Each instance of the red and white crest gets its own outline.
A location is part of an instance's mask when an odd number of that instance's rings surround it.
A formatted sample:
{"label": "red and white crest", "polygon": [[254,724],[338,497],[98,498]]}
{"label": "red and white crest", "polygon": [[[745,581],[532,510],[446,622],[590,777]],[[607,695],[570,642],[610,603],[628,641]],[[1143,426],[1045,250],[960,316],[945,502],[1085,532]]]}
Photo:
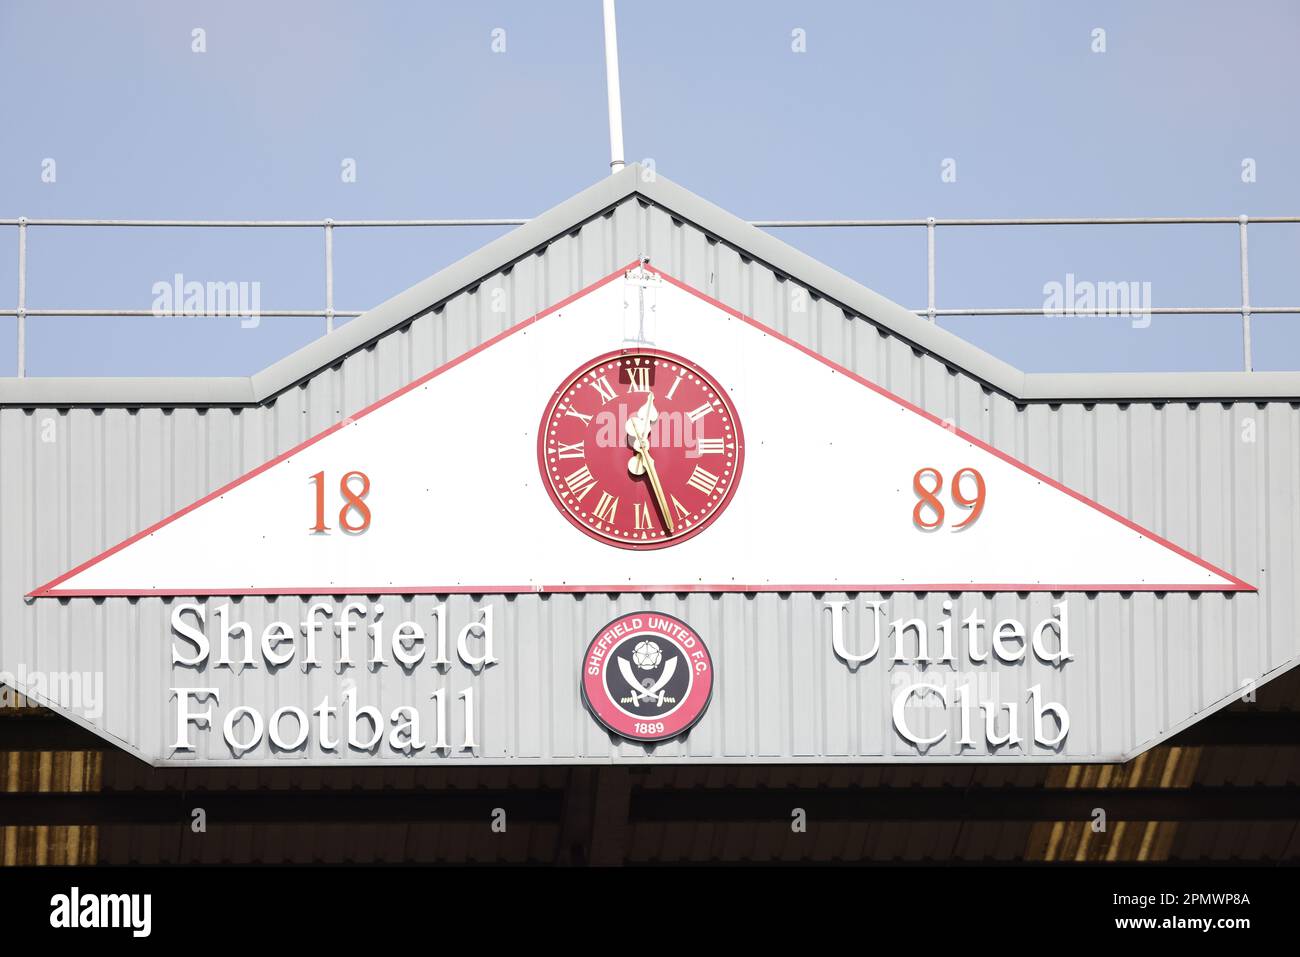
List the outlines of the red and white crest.
{"label": "red and white crest", "polygon": [[582,697],[597,720],[612,732],[626,739],[650,743],[680,736],[701,718],[712,696],[714,672],[712,658],[700,634],[676,617],[646,610],[620,616],[601,629],[591,643],[583,660]]}

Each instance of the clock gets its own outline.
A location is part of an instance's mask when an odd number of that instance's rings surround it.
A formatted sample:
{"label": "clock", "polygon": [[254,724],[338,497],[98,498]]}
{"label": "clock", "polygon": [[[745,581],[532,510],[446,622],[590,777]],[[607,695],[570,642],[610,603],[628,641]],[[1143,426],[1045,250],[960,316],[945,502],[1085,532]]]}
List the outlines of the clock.
{"label": "clock", "polygon": [[656,350],[617,351],[593,359],[566,377],[551,398],[539,427],[538,458],[544,484],[554,504],[571,524],[593,538],[626,549],[666,548],[690,539],[716,520],[733,498],[743,465],[744,449],[742,427],[728,395],[713,377],[687,358]]}

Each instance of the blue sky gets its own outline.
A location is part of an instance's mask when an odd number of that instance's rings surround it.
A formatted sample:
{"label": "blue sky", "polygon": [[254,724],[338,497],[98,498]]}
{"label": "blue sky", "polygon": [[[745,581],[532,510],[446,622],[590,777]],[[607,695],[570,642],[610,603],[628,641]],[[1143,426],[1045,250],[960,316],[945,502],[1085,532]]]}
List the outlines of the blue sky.
{"label": "blue sky", "polygon": [[[619,16],[627,159],[651,158],[663,174],[743,218],[1284,215],[1300,212],[1300,124],[1295,123],[1300,5],[1287,2],[919,2],[915,3],[621,2]],[[80,2],[8,0],[0,8],[0,49],[10,82],[0,102],[0,217],[233,218],[529,217],[547,209],[607,174],[608,152],[599,0],[556,2]],[[1236,226],[941,229],[937,249],[940,307],[1041,306],[1047,281],[1149,281],[1155,306],[1239,302]],[[172,278],[260,282],[263,309],[323,308],[321,231],[30,230],[28,308],[150,308],[153,283]],[[248,330],[235,319],[30,319],[28,325],[30,375],[249,375],[321,333],[322,320],[268,319]],[[1036,371],[1240,369],[1239,317],[1157,317],[1144,329],[1123,318],[968,318],[942,324],[1016,365]],[[501,229],[339,231],[336,240],[336,308],[366,309],[502,233]],[[924,231],[786,231],[781,237],[909,308],[925,305]],[[1258,305],[1300,305],[1300,226],[1258,226],[1251,228],[1252,300]],[[1255,366],[1300,370],[1300,316],[1255,317]],[[0,303],[16,301],[16,229],[0,227]],[[14,319],[0,317],[0,375],[15,371]],[[357,182],[341,182],[342,159],[356,159]],[[206,30],[206,53],[191,51],[193,28]],[[944,159],[956,160],[957,182],[940,181]],[[806,31],[807,53],[790,50],[795,28]],[[1242,159],[1255,160],[1257,181],[1242,182]],[[1106,30],[1106,52],[1092,52],[1094,28]],[[505,29],[506,52],[492,52],[493,29]],[[56,161],[56,183],[41,182],[45,159]]]}

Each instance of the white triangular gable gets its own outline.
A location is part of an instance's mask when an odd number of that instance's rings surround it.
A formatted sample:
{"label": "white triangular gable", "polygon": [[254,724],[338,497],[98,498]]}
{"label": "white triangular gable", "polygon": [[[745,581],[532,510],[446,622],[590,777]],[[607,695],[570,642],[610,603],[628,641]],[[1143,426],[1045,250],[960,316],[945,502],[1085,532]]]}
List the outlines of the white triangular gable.
{"label": "white triangular gable", "polygon": [[[816,591],[1253,590],[1249,585],[811,351],[654,269],[644,300],[624,269],[511,329],[163,521],[32,592],[34,596],[447,593],[546,591]],[[702,533],[673,547],[644,551],[613,548],[574,529],[551,503],[538,471],[537,433],[540,416],[557,385],[583,363],[637,339],[689,358],[711,373],[729,394],[745,432],[745,469],[726,510]],[[950,478],[962,469],[978,469],[988,490],[980,518],[964,529],[923,532],[914,525],[914,475],[923,466]],[[330,480],[354,469],[367,473],[372,522],[363,534],[309,534],[315,502],[310,476],[322,471]]]}

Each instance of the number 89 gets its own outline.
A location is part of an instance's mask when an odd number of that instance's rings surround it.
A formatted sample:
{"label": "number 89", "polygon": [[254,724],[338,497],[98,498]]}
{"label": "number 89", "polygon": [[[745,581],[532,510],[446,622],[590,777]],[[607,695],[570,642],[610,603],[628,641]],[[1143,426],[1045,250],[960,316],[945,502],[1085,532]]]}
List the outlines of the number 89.
{"label": "number 89", "polygon": [[[943,487],[943,477],[939,470],[932,467],[922,467],[913,476],[913,488],[919,499],[913,510],[913,521],[918,528],[928,531],[936,530],[944,524],[945,516],[944,506],[937,496]],[[970,510],[970,514],[962,521],[952,526],[955,531],[976,522],[983,509],[986,497],[986,485],[981,473],[976,469],[968,467],[961,469],[954,474],[950,491],[953,502],[960,507]],[[974,498],[969,498],[962,492],[962,478],[968,475],[974,480],[975,492]],[[933,516],[933,521],[927,521],[922,509],[928,509]]]}

